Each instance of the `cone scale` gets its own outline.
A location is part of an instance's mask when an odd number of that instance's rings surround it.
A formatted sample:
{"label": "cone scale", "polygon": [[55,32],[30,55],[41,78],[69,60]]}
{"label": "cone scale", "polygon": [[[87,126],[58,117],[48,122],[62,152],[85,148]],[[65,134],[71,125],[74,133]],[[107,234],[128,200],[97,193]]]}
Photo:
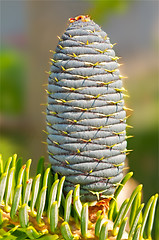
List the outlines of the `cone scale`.
{"label": "cone scale", "polygon": [[66,195],[72,188],[73,190],[76,184],[80,184],[80,193],[81,201],[86,201],[90,202],[103,199],[112,196],[117,186],[120,182],[123,176],[123,170],[126,153],[126,114],[124,107],[122,80],[118,67],[117,58],[110,42],[109,38],[105,32],[87,16],[79,16],[70,20],[70,24],[60,39],[52,59],[52,65],[50,71],[48,89],[47,124],[48,139],[47,137],[49,159],[52,165],[52,171],[66,177],[64,185],[64,191]]}

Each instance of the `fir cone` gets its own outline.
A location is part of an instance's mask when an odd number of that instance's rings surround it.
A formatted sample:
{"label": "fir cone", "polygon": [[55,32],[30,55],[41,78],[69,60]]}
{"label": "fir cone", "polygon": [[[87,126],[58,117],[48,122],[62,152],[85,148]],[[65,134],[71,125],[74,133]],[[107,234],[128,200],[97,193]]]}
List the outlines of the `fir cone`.
{"label": "fir cone", "polygon": [[126,114],[124,106],[122,80],[119,70],[118,57],[116,57],[108,36],[102,29],[87,16],[81,16],[69,19],[70,24],[60,39],[53,56],[51,69],[49,78],[48,91],[47,124],[48,140],[47,138],[49,158],[52,165],[53,172],[66,177],[64,189],[64,193],[68,193],[76,184],[80,184],[81,201],[95,201],[112,196],[117,186],[120,182],[123,176],[124,161],[126,156]]}

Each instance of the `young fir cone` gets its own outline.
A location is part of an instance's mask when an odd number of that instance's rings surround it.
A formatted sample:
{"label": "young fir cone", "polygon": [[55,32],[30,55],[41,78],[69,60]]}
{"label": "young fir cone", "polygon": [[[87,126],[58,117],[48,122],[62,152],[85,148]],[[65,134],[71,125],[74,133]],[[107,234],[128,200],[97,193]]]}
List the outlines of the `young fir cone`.
{"label": "young fir cone", "polygon": [[119,65],[117,62],[118,57],[116,57],[108,36],[102,29],[87,16],[81,16],[69,19],[71,23],[60,39],[53,57],[48,87],[47,127],[48,137],[48,147],[49,159],[52,165],[53,172],[66,176],[64,189],[65,193],[74,188],[76,184],[80,184],[81,201],[94,201],[109,197],[113,194],[116,188],[123,176],[123,170],[127,144],[126,139],[126,113],[124,109],[123,91],[121,75],[118,69]]}

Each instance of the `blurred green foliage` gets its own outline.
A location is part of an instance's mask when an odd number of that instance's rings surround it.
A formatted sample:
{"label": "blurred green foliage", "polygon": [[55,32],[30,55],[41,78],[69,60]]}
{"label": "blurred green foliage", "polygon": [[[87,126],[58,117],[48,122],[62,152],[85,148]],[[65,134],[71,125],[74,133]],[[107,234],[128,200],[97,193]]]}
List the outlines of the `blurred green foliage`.
{"label": "blurred green foliage", "polygon": [[20,117],[25,113],[25,105],[26,95],[25,97],[26,89],[26,74],[25,63],[22,52],[19,50],[6,46],[8,47],[2,47],[0,54],[0,70],[1,74],[0,79],[0,113],[1,117],[0,126],[1,133],[0,138],[0,153],[3,154],[3,159],[7,160],[9,156],[17,152],[19,154],[25,154],[25,136],[17,129]]}
{"label": "blurred green foliage", "polygon": [[[24,156],[26,156],[28,153],[28,151],[26,147],[28,140],[29,139],[26,139],[25,135],[23,135],[15,130],[15,132],[7,132],[1,133],[0,142],[0,155],[1,153],[5,163],[6,160],[7,161],[8,158],[14,154],[17,153],[19,157]],[[27,160],[26,158],[25,160]]]}
{"label": "blurred green foliage", "polygon": [[[134,151],[128,156],[129,164],[131,169],[134,173],[134,177],[139,183],[143,183],[144,187],[143,189],[144,195],[144,201],[147,201],[150,196],[158,191],[159,172],[158,171],[159,163],[158,159],[159,155],[159,137],[158,132],[159,128],[157,110],[159,106],[158,101],[158,91],[157,87],[158,83],[158,75],[157,71],[150,70],[148,75],[143,73],[143,75],[133,81],[131,78],[126,84],[126,87],[130,94],[130,98],[126,100],[127,106],[131,107],[134,111],[131,116],[128,120],[128,124],[132,125],[134,129],[128,129],[128,135],[134,135],[134,137],[128,141],[128,149],[132,149]],[[149,81],[151,78],[151,84]]]}
{"label": "blurred green foliage", "polygon": [[24,110],[25,98],[25,67],[24,63],[23,58],[20,53],[16,50],[15,50],[8,48],[2,48],[1,52],[0,53],[0,69],[1,73],[0,82],[0,112],[1,114],[10,115],[17,115],[23,113]]}
{"label": "blurred green foliage", "polygon": [[88,8],[87,15],[89,12],[89,14],[94,21],[100,23],[102,23],[103,19],[105,22],[109,17],[111,15],[115,13],[120,13],[124,12],[127,8],[128,7],[128,3],[131,3],[127,0],[123,1],[124,0],[96,0],[92,2],[92,6],[93,5],[89,10]]}

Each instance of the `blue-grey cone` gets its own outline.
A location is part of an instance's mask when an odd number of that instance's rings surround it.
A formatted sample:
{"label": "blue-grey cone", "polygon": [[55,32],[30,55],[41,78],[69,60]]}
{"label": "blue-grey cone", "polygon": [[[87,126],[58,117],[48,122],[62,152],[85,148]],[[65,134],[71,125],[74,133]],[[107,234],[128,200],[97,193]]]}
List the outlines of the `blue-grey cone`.
{"label": "blue-grey cone", "polygon": [[60,39],[52,60],[52,65],[50,71],[48,90],[47,125],[48,138],[47,138],[49,158],[52,165],[53,172],[66,176],[64,187],[64,192],[66,193],[75,187],[76,183],[81,185],[81,201],[93,201],[102,199],[111,196],[122,179],[127,144],[126,139],[126,114],[124,108],[124,103],[122,89],[122,81],[118,67],[117,58],[110,42],[109,38],[105,32],[87,16],[81,16],[70,20],[70,24]]}

